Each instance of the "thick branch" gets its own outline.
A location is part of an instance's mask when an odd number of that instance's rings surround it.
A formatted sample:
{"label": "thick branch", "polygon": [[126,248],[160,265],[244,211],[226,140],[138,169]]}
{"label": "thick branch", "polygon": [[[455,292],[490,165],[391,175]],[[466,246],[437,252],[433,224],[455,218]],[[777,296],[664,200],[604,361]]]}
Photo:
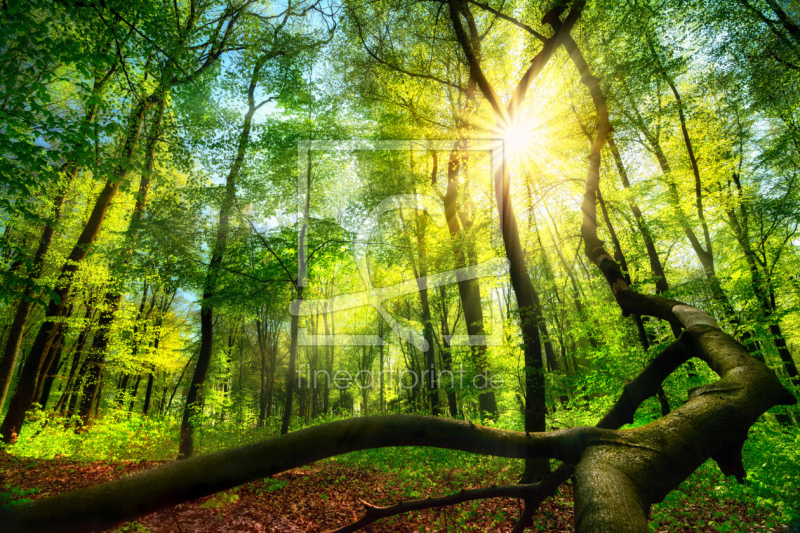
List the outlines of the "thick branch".
{"label": "thick branch", "polygon": [[647,399],[656,395],[664,380],[682,364],[688,360],[692,354],[679,338],[672,343],[662,352],[632,381],[626,385],[620,398],[602,420],[596,426],[602,428],[617,429],[626,424],[633,422],[635,411]]}
{"label": "thick branch", "polygon": [[109,528],[122,521],[129,520],[181,502],[208,495],[329,457],[359,450],[397,446],[430,446],[512,458],[549,457],[572,463],[579,461],[584,448],[591,443],[615,441],[619,439],[615,432],[593,428],[575,428],[554,432],[529,434],[484,427],[460,421],[414,416],[378,416],[352,419],[310,428],[269,439],[259,443],[195,457],[104,484],[12,507],[0,508],[0,521],[6,531],[67,532]]}

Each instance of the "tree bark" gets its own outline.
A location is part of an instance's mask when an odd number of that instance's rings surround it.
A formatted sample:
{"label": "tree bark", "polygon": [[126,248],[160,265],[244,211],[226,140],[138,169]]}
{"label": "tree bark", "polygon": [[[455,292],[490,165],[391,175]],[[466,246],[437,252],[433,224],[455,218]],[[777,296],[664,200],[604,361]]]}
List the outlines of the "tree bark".
{"label": "tree bark", "polygon": [[[94,313],[94,309],[87,302],[84,320],[81,329],[73,349],[73,357],[69,375],[60,398],[58,402],[54,408],[54,412],[61,413],[65,407],[69,405],[72,394],[77,394],[76,379],[77,372],[80,365],[84,349],[91,327],[92,317]],[[80,376],[77,376],[79,380]]]}
{"label": "tree bark", "polygon": [[749,217],[748,207],[744,200],[740,176],[734,173],[733,178],[736,188],[739,204],[739,210],[738,215],[735,206],[727,210],[729,224],[743,253],[751,275],[751,286],[754,294],[760,305],[759,313],[768,324],[773,343],[792,384],[800,389],[800,376],[795,362],[784,339],[779,323],[773,316],[777,308],[771,282],[768,275],[763,272],[766,263],[762,264],[753,248],[750,236]]}
{"label": "tree bark", "polygon": [[[88,388],[81,406],[80,414],[84,424],[88,422],[92,412],[91,403],[97,395],[96,389],[100,382],[99,378],[107,350],[111,328],[123,295],[117,291],[108,290],[105,294],[97,329],[91,346]],[[154,171],[155,151],[159,135],[166,103],[166,87],[159,87],[153,95],[153,101],[157,107],[152,122],[150,136],[145,149],[145,164],[141,174],[140,181],[132,216],[130,220],[126,235],[127,245],[123,254],[124,258],[123,265],[128,265],[129,256],[138,231],[138,226],[143,216],[152,176]],[[146,297],[146,290],[142,302],[142,308]],[[123,384],[127,385],[127,379]],[[126,387],[122,387],[123,393]]]}
{"label": "tree bark", "polygon": [[133,157],[140,133],[145,111],[149,104],[148,100],[142,100],[136,104],[131,113],[126,135],[121,148],[120,161],[113,173],[113,177],[105,184],[77,241],[61,270],[54,293],[47,308],[44,322],[40,328],[32,347],[31,352],[21,374],[17,390],[9,405],[8,411],[0,429],[4,441],[8,443],[14,442],[23,424],[25,415],[33,400],[35,385],[48,350],[58,330],[57,320],[64,315],[67,297],[71,288],[74,274],[88,253],[101,228],[103,221],[120,186],[124,181],[131,167]]}
{"label": "tree bark", "polygon": [[[442,369],[453,377],[451,345],[448,339],[451,334],[448,319],[448,314],[446,296],[446,287],[442,284],[439,288],[439,293],[441,305],[440,322],[440,327],[442,343],[440,352],[442,361]],[[457,399],[454,386],[450,386],[445,389],[446,396],[448,400],[449,413],[452,418],[457,418],[458,414],[458,408]],[[380,358],[381,378],[381,398],[383,395],[383,379],[382,375],[383,367],[383,347],[381,346]]]}
{"label": "tree bark", "polygon": [[[624,314],[646,314],[667,320],[686,329],[675,345],[687,354],[669,368],[669,373],[691,355],[705,361],[722,378],[719,382],[691,391],[689,402],[657,421],[628,432],[644,442],[661,444],[652,449],[647,445],[630,449],[623,453],[613,445],[601,445],[587,449],[576,469],[575,496],[575,516],[578,533],[606,531],[647,532],[650,504],[658,502],[711,455],[726,475],[734,474],[741,482],[745,474],[741,459],[741,449],[749,428],[763,412],[775,405],[796,403],[796,399],[784,389],[765,365],[748,355],[741,345],[721,330],[709,315],[699,310],[659,296],[643,296],[631,290],[617,264],[605,251],[597,235],[596,206],[599,189],[601,152],[610,128],[605,100],[597,78],[592,75],[578,47],[570,36],[565,46],[592,98],[598,117],[598,134],[592,146],[582,208],[583,216],[582,232],[586,254],[604,275]],[[651,366],[664,364],[661,355]],[[714,444],[713,448],[700,446],[700,442]],[[557,20],[550,23],[557,28]]]}
{"label": "tree bark", "polygon": [[234,206],[236,194],[236,185],[250,141],[253,117],[258,109],[266,102],[256,104],[255,95],[261,69],[271,56],[263,56],[257,60],[253,69],[247,92],[248,108],[238,140],[236,156],[226,178],[225,195],[219,212],[217,230],[205,281],[201,304],[201,340],[197,363],[187,395],[181,425],[178,458],[189,458],[194,450],[194,430],[195,418],[200,414],[199,405],[202,399],[202,391],[213,354],[213,299],[217,284],[217,280],[227,246],[230,215]]}
{"label": "tree bark", "polygon": [[46,406],[52,384],[59,367],[64,344],[67,327],[66,323],[62,323],[58,333],[50,348],[50,352],[42,368],[42,372],[37,381],[36,389],[34,395],[34,402],[39,403],[44,411]]}
{"label": "tree bark", "polygon": [[[469,203],[469,197],[459,202],[459,177],[463,155],[456,148],[450,154],[447,170],[447,191],[444,199],[444,208],[454,256],[456,269],[475,265],[477,257],[466,233],[473,225],[471,211],[461,204]],[[478,341],[485,334],[480,287],[478,279],[458,280],[458,287],[467,333],[474,341],[470,348],[477,372],[486,375],[489,369],[486,347]],[[497,419],[498,409],[494,390],[483,390],[478,397],[481,416]]]}
{"label": "tree bark", "polygon": [[[299,315],[292,313],[290,328],[290,336],[289,365],[287,370],[286,395],[284,410],[281,427],[281,435],[287,434],[289,429],[292,413],[292,407],[295,377],[295,370],[298,341]],[[303,299],[303,292],[304,286],[296,286],[296,297],[294,305],[298,305]]]}
{"label": "tree bark", "polygon": [[[6,400],[24,331],[31,310],[34,304],[33,298],[35,285],[30,283],[25,286],[12,321],[8,336],[5,342],[2,360],[0,360],[0,412]],[[45,224],[33,261],[33,268],[30,274],[31,281],[40,277],[44,267],[44,261],[55,234],[56,226],[59,220],[64,201],[70,186],[76,178],[80,168],[78,161],[70,161],[63,167],[66,178],[64,187],[53,202],[52,220]],[[115,69],[113,66],[102,78],[95,78],[91,92],[85,103],[86,110],[81,127],[81,131],[87,131],[89,126],[95,122],[100,108],[100,98],[109,78]]]}
{"label": "tree bark", "polygon": [[[638,205],[633,199],[629,199],[628,204],[635,220],[646,249],[651,271],[655,279],[655,288],[657,294],[663,294],[669,290],[669,286],[663,265],[656,249],[651,230],[645,219]],[[630,193],[632,189],[628,176],[627,171],[624,165],[618,148],[614,139],[613,134],[608,134],[608,145],[611,152],[624,189]]]}

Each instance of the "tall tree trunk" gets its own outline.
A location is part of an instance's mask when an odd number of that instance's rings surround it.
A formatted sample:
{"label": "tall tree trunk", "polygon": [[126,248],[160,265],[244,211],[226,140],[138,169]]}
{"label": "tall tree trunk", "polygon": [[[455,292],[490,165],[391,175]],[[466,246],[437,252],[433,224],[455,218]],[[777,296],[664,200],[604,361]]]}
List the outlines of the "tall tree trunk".
{"label": "tall tree trunk", "polygon": [[145,112],[149,104],[147,100],[141,100],[132,110],[127,131],[121,148],[119,162],[96,201],[89,217],[76,243],[62,268],[45,315],[45,319],[34,341],[30,354],[21,374],[18,386],[0,430],[5,442],[10,443],[14,441],[23,424],[25,415],[33,400],[36,382],[48,350],[58,330],[57,320],[64,315],[67,297],[71,288],[74,275],[89,251],[100,230],[106,215],[119,188],[124,181],[131,167],[136,145],[138,141]]}
{"label": "tall tree trunk", "polygon": [[[446,219],[451,239],[456,269],[477,264],[477,259],[473,243],[469,242],[469,237],[464,230],[469,230],[472,226],[471,211],[461,207],[458,197],[459,187],[459,177],[463,155],[459,150],[453,150],[450,155],[447,170],[447,191],[443,200]],[[485,335],[480,288],[478,279],[458,280],[458,286],[467,332],[473,341],[470,348],[477,372],[486,375],[489,369],[486,346],[480,343],[480,338]],[[482,390],[478,397],[481,416],[497,419],[498,411],[494,390]],[[469,202],[469,198],[465,198],[463,202]]]}
{"label": "tall tree trunk", "polygon": [[[525,431],[544,431],[546,410],[544,373],[539,328],[534,313],[533,287],[528,273],[510,193],[510,170],[508,164],[499,164],[494,170],[495,192],[502,236],[509,265],[510,282],[515,294],[520,315],[520,325],[524,346],[526,403]],[[515,92],[508,107],[504,105],[497,93],[486,78],[480,65],[481,57],[479,32],[467,4],[449,0],[449,14],[455,35],[470,66],[470,74],[493,109],[497,128],[501,130],[509,128],[514,123],[516,112],[528,88],[528,84],[544,65],[557,47],[560,39],[567,35],[580,12],[571,13],[555,36],[545,44],[542,51],[530,64]],[[549,471],[549,460],[532,459],[526,462],[526,471],[522,478],[529,481],[543,478]],[[461,16],[466,20],[468,27],[466,31]]]}
{"label": "tall tree trunk", "polygon": [[[520,239],[517,221],[511,200],[509,170],[507,165],[500,165],[500,169],[495,177],[495,189],[503,239],[508,260],[511,285],[516,297],[524,347],[525,377],[525,411],[524,424],[526,432],[540,432],[546,430],[545,419],[546,409],[544,369],[542,354],[542,346],[538,321],[535,314],[536,302],[534,295],[535,291],[529,275]],[[549,461],[540,459],[527,460],[523,481],[530,482],[542,479],[549,471]]]}
{"label": "tall tree trunk", "polygon": [[314,377],[319,365],[319,347],[317,339],[320,317],[320,313],[316,312],[311,318],[312,333],[314,337],[312,342],[310,364],[309,363],[311,380],[307,386],[311,388],[311,419],[316,418],[319,414],[319,391],[317,381]]}
{"label": "tall tree trunk", "polygon": [[73,385],[73,389],[67,405],[66,415],[68,418],[73,416],[76,412],[78,408],[78,400],[81,395],[88,371],[89,367],[89,357],[87,357],[80,366],[80,369]]}
{"label": "tall tree trunk", "polygon": [[94,308],[87,303],[83,324],[73,349],[73,357],[69,375],[61,396],[58,402],[54,408],[54,412],[58,413],[62,412],[69,403],[72,393],[77,394],[75,385],[77,372],[80,365],[84,349],[91,327],[92,317],[94,313]]}
{"label": "tall tree trunk", "polygon": [[[418,288],[423,326],[423,336],[425,343],[423,350],[425,354],[425,368],[419,376],[422,390],[428,390],[426,405],[430,404],[430,411],[433,416],[439,416],[438,384],[435,360],[434,339],[434,333],[426,277],[428,273],[427,262],[427,251],[425,240],[427,223],[415,208],[417,215],[415,219],[415,234],[417,243],[418,257],[416,262],[410,247],[408,249],[408,254]],[[401,223],[405,228],[405,222],[401,208],[399,212]]]}
{"label": "tall tree trunk", "polygon": [[[290,343],[289,360],[287,372],[286,391],[285,403],[280,433],[284,434],[288,433],[292,414],[292,405],[294,389],[295,375],[295,368],[297,357],[299,317],[296,313],[292,313],[290,329]],[[303,299],[303,285],[296,286],[296,297],[295,301],[298,305]]]}
{"label": "tall tree trunk", "polygon": [[738,325],[738,320],[729,298],[722,288],[716,274],[713,248],[709,229],[704,212],[702,182],[696,156],[686,122],[682,98],[675,84],[661,64],[660,59],[652,45],[652,41],[648,39],[648,44],[655,59],[658,70],[671,89],[676,101],[681,130],[694,179],[695,210],[703,235],[702,244],[692,228],[688,217],[681,206],[680,194],[673,178],[671,168],[659,140],[658,136],[649,131],[643,123],[638,121],[637,125],[642,132],[653,149],[655,155],[665,177],[670,195],[670,199],[680,224],[701,264],[713,296],[720,306],[724,315],[731,323]]}
{"label": "tall tree trunk", "polygon": [[[622,269],[623,274],[623,278],[628,285],[632,285],[628,267],[627,261],[621,247],[619,240],[608,213],[606,205],[598,188],[597,195],[597,203],[601,206],[602,214],[613,243],[614,249],[615,259]],[[647,352],[651,348],[641,315],[637,314],[632,314],[637,328],[639,339],[643,349]],[[658,386],[657,397],[660,405],[662,416],[668,415],[671,409],[665,392],[662,386]]]}
{"label": "tall tree trunk", "polygon": [[148,373],[148,377],[145,397],[143,407],[143,414],[146,418],[150,409],[152,395],[154,383],[154,369],[150,368],[152,369]]}
{"label": "tall tree trunk", "polygon": [[[150,409],[155,379],[156,370],[154,365],[150,363],[149,368],[146,392],[143,408],[143,414],[146,418]],[[157,320],[155,338],[153,341],[153,353],[157,353],[159,346],[161,335],[161,330],[160,330],[163,313],[162,311]]]}
{"label": "tall tree trunk", "polygon": [[62,356],[65,340],[62,336],[58,344],[58,347],[52,365],[43,382],[41,393],[37,402],[42,406],[42,410],[46,410],[53,385],[63,361]]}
{"label": "tall tree trunk", "polygon": [[229,219],[235,203],[236,185],[250,141],[253,115],[265,102],[256,105],[255,94],[260,70],[267,59],[263,57],[258,59],[254,67],[248,88],[248,108],[238,140],[236,156],[226,179],[225,197],[220,208],[216,235],[206,276],[201,304],[201,342],[197,363],[187,395],[182,418],[178,458],[183,459],[190,457],[194,450],[193,434],[194,430],[194,419],[199,413],[199,405],[202,400],[202,391],[210,364],[213,352],[213,299],[221,266],[226,249],[229,231]]}
{"label": "tall tree trunk", "polygon": [[[166,87],[159,87],[153,96],[156,107],[150,130],[150,136],[145,149],[145,165],[142,171],[133,212],[126,234],[127,245],[124,253],[123,267],[128,264],[129,258],[144,211],[154,168],[155,152],[166,103]],[[80,414],[83,422],[87,423],[91,413],[91,406],[86,401],[96,397],[96,389],[99,385],[98,377],[102,371],[102,366],[108,346],[110,330],[123,295],[117,291],[109,290],[105,294],[97,331],[93,339],[90,355],[91,360],[90,373],[91,378],[88,382],[88,394],[84,395]]]}
{"label": "tall tree trunk", "polygon": [[[378,353],[379,361],[379,412],[384,415],[386,411],[385,392],[385,387],[384,370],[386,361],[385,360],[385,340],[379,346],[379,355]],[[378,335],[382,340],[387,330],[385,321],[381,320],[378,325]],[[327,332],[327,324],[326,326],[326,334]]]}
{"label": "tall tree trunk", "polygon": [[[334,359],[335,355],[335,345],[329,343],[326,347],[326,368],[327,376],[332,376],[333,372]],[[323,404],[323,411],[326,415],[329,414],[330,403],[330,394],[331,384],[329,379],[327,379],[324,391]],[[329,328],[327,319],[328,315],[326,312],[323,316],[323,320],[326,336],[335,334],[335,319],[333,314],[329,315],[331,316],[330,331]],[[332,294],[333,287],[331,285],[330,289]]]}
{"label": "tall tree trunk", "polygon": [[263,324],[258,317],[255,322],[260,359],[259,372],[260,381],[259,396],[259,411],[257,423],[257,427],[261,427],[265,426],[267,406],[266,382],[267,374],[267,356],[266,335],[264,331]]}
{"label": "tall tree trunk", "polygon": [[[286,391],[280,434],[288,434],[292,415],[292,407],[297,356],[299,320],[299,307],[303,300],[305,281],[307,274],[307,259],[305,255],[307,243],[308,221],[309,217],[312,185],[312,167],[310,159],[311,155],[309,150],[303,156],[307,158],[305,182],[305,194],[301,224],[298,242],[298,271],[294,282],[295,290],[295,301],[290,304],[291,319],[289,360],[287,374]],[[291,276],[287,270],[286,275]]]}
{"label": "tall tree trunk", "polygon": [[166,398],[168,390],[167,374],[165,371],[162,380],[163,384],[161,397],[159,401],[158,411],[159,415],[164,415],[166,406]]}
{"label": "tall tree trunk", "polygon": [[[447,307],[446,300],[446,287],[442,284],[439,288],[441,307],[440,325],[442,342],[441,357],[443,370],[451,376],[451,382],[453,377],[451,345],[449,341],[451,333],[449,328]],[[446,386],[445,392],[447,397],[450,416],[453,418],[458,418],[458,407],[454,384],[452,381],[450,386]],[[381,372],[383,371],[383,346],[381,346],[380,357],[380,362]],[[383,379],[381,373],[381,396],[383,395]]]}
{"label": "tall tree trunk", "polygon": [[[622,269],[625,281],[630,285],[631,281],[627,260],[622,250],[618,236],[610,218],[607,207],[602,195],[598,192],[597,202],[600,206],[607,229],[611,237],[614,249],[614,258]],[[640,343],[645,351],[649,350],[650,344],[642,319],[640,315],[633,315],[639,337]]]}
{"label": "tall tree trunk", "polygon": [[130,412],[132,412],[135,405],[137,395],[138,391],[142,378],[142,374],[138,374],[135,381],[133,390],[130,397],[130,402],[128,410]]}
{"label": "tall tree trunk", "polygon": [[[0,362],[0,412],[5,403],[19,351],[20,346],[30,312],[34,305],[33,296],[35,285],[29,282],[24,288],[22,297],[17,306],[4,346],[3,356]],[[37,279],[41,276],[44,265],[44,260],[54,237],[56,226],[60,218],[62,207],[70,186],[77,176],[80,167],[77,161],[71,161],[64,165],[65,183],[62,190],[57,196],[53,203],[52,219],[45,224],[33,261],[33,266],[30,276],[31,280]],[[99,111],[100,98],[108,80],[116,67],[112,67],[102,78],[95,78],[91,93],[85,103],[86,112],[83,119],[81,130],[88,131],[88,127],[95,122]],[[84,136],[81,141],[85,140]]]}
{"label": "tall tree trunk", "polygon": [[766,323],[768,323],[773,343],[792,384],[800,389],[800,374],[783,336],[780,326],[774,314],[777,309],[774,293],[769,275],[764,273],[764,269],[767,265],[761,262],[751,244],[748,207],[744,202],[741,179],[737,173],[733,177],[738,197],[739,211],[732,207],[727,210],[728,221],[741,248],[751,275],[751,286],[754,294],[760,305],[759,313]]}
{"label": "tall tree trunk", "polygon": [[[650,228],[643,216],[639,207],[633,199],[629,197],[628,204],[640,233],[647,253],[651,271],[655,279],[656,294],[662,294],[669,290],[669,285],[665,273],[663,265],[657,252]],[[608,145],[611,152],[622,183],[626,191],[632,192],[632,188],[628,177],[627,170],[624,165],[618,148],[612,134],[608,135]]]}
{"label": "tall tree trunk", "polygon": [[[42,368],[41,374],[38,379],[34,395],[34,401],[40,404],[43,410],[46,406],[47,398],[49,395],[49,389],[55,376],[53,374],[57,373],[65,340],[65,336],[67,328],[67,324],[62,322],[58,333],[50,347],[49,353]],[[71,312],[71,308],[66,314],[68,316]]]}

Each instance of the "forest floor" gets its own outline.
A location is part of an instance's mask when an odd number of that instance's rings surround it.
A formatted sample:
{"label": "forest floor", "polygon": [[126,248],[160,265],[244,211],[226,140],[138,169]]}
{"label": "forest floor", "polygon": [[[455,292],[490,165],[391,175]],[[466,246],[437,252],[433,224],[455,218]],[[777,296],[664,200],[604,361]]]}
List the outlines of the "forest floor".
{"label": "forest floor", "polygon": [[[485,468],[433,469],[410,475],[416,468],[400,471],[376,467],[342,458],[296,469],[216,495],[199,499],[143,517],[138,522],[117,527],[114,532],[188,533],[193,532],[322,532],[342,526],[361,517],[363,507],[359,500],[386,505],[402,500],[447,494],[466,488],[504,482],[518,475],[511,467],[497,467],[497,463],[486,463]],[[0,493],[16,486],[15,497],[36,499],[108,481],[162,464],[154,461],[82,462],[64,459],[27,459],[0,452]],[[773,527],[744,503],[717,499],[701,486],[683,484],[679,501],[654,507],[652,527],[658,532],[688,531],[697,532],[787,532],[789,528]],[[454,507],[406,514],[380,521],[363,530],[369,532],[482,531],[510,531],[522,507],[518,500],[501,498],[461,504]],[[573,532],[573,504],[570,484],[565,484],[558,495],[542,504],[529,531]]]}

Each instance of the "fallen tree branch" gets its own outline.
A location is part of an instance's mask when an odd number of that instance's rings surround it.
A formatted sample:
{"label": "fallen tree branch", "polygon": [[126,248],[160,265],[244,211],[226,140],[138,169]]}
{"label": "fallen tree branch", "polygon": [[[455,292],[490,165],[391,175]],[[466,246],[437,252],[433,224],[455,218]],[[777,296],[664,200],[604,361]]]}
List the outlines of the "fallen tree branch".
{"label": "fallen tree branch", "polygon": [[0,519],[5,531],[85,531],[109,528],[122,521],[132,520],[149,513],[183,502],[208,495],[326,458],[358,450],[398,446],[432,446],[481,454],[523,459],[534,457],[549,457],[572,463],[579,461],[585,447],[598,442],[611,442],[625,439],[613,431],[590,427],[574,428],[545,433],[525,433],[484,427],[456,420],[417,416],[396,415],[355,418],[322,425],[268,439],[258,443],[191,458],[107,483],[12,507],[0,508]]}
{"label": "fallen tree branch", "polygon": [[635,413],[638,408],[645,400],[658,394],[664,381],[681,365],[692,357],[692,353],[680,338],[671,344],[657,356],[653,360],[636,378],[625,386],[619,399],[609,411],[597,425],[598,428],[616,429],[633,422]]}
{"label": "fallen tree branch", "polygon": [[358,520],[328,533],[349,533],[359,530],[380,519],[408,512],[455,505],[469,501],[502,497],[523,499],[531,501],[534,510],[541,501],[552,494],[572,473],[573,467],[565,463],[539,483],[486,487],[460,491],[460,492],[442,497],[414,500],[406,502],[401,501],[394,505],[382,507],[363,502],[366,512],[364,516]]}

